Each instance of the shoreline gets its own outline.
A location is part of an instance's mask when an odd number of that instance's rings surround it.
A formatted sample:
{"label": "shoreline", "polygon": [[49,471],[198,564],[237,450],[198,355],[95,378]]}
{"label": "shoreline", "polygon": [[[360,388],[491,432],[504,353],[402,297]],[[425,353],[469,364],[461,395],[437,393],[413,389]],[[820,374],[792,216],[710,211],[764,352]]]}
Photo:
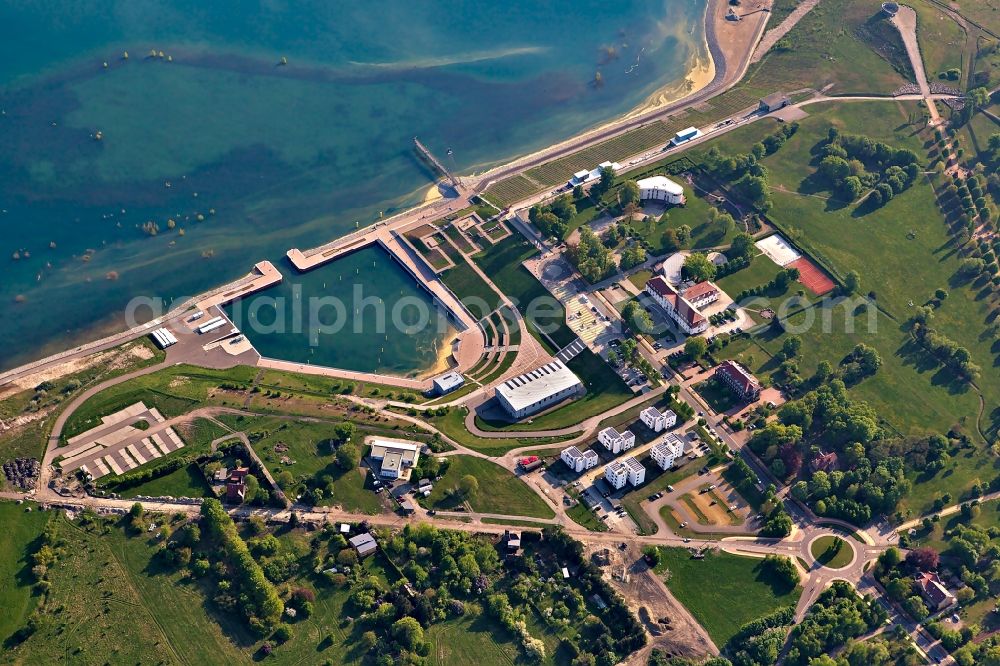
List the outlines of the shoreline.
{"label": "shoreline", "polygon": [[[674,82],[654,93],[642,104],[623,115],[619,115],[596,127],[479,173],[465,176],[473,182],[475,193],[482,193],[494,182],[542,163],[558,159],[667,116],[679,109],[706,101],[738,82],[749,66],[752,54],[763,33],[767,23],[767,13],[755,31],[755,36],[745,53],[738,72],[733,71],[720,44],[718,33],[721,27],[734,24],[725,20],[726,0],[707,0],[704,15],[704,39],[705,53],[694,56],[695,62],[681,83]],[[383,220],[379,224],[387,224],[392,218],[410,216],[422,209],[432,206],[443,198],[435,182],[424,193],[422,201]],[[0,377],[7,379],[22,373],[29,368],[46,365],[66,352],[34,360],[0,373]],[[100,344],[98,341],[78,346],[78,353],[84,353],[84,347]],[[679,84],[686,89],[674,100],[675,91]]]}

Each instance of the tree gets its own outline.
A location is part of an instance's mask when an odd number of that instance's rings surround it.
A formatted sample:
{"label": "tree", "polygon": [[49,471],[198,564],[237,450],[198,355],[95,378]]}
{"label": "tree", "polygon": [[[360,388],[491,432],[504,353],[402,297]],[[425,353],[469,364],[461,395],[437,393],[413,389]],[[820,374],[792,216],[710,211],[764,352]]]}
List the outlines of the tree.
{"label": "tree", "polygon": [[411,617],[403,617],[395,622],[392,626],[392,636],[403,647],[408,650],[415,650],[423,643],[424,639],[423,629],[415,618]]}
{"label": "tree", "polygon": [[845,288],[848,293],[856,293],[860,285],[860,276],[857,271],[851,270],[845,277]]}
{"label": "tree", "polygon": [[466,474],[459,481],[459,490],[463,497],[468,498],[476,494],[479,488],[479,483],[477,478],[470,474]]}
{"label": "tree", "polygon": [[928,571],[932,572],[937,570],[939,563],[939,554],[931,548],[927,547],[922,547],[911,550],[907,554],[905,560],[906,564],[920,571]]}
{"label": "tree", "polygon": [[136,502],[130,507],[129,515],[132,519],[134,521],[141,519],[144,514],[144,509],[141,503]]}
{"label": "tree", "polygon": [[786,358],[792,358],[796,356],[801,348],[802,344],[802,341],[800,337],[793,335],[785,339],[782,346],[782,351]]}
{"label": "tree", "polygon": [[785,556],[770,554],[765,557],[765,566],[769,568],[771,572],[789,587],[795,587],[800,581],[800,575],[795,565],[791,559]]}
{"label": "tree", "polygon": [[736,257],[749,257],[753,251],[754,245],[754,241],[752,236],[745,232],[739,232],[734,238],[730,246],[730,254],[734,256],[729,257],[730,261]]}
{"label": "tree", "polygon": [[698,359],[706,353],[708,347],[707,342],[702,336],[691,336],[685,341],[684,350],[688,357],[692,359]]}
{"label": "tree", "polygon": [[244,479],[245,489],[244,501],[248,503],[253,501],[257,496],[260,489],[260,485],[258,480],[253,474],[247,474]]}
{"label": "tree", "polygon": [[697,282],[707,281],[713,279],[716,273],[716,265],[710,261],[704,253],[693,253],[685,259],[683,266],[684,273]]}
{"label": "tree", "polygon": [[336,457],[337,464],[341,469],[348,470],[355,467],[359,458],[359,452],[357,448],[353,443],[347,442],[339,446],[337,450]]}
{"label": "tree", "polygon": [[619,201],[623,207],[627,206],[630,204],[638,204],[640,197],[640,190],[635,180],[626,180],[619,192]]}

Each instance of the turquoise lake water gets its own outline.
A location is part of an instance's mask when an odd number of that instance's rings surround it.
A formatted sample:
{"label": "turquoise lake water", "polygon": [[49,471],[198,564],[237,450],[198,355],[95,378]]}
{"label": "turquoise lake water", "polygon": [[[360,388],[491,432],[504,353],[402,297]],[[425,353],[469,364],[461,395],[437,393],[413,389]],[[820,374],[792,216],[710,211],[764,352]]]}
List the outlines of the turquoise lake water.
{"label": "turquoise lake water", "polygon": [[[0,212],[0,368],[10,367],[107,330],[124,328],[122,312],[133,296],[154,296],[170,303],[247,273],[257,260],[270,259],[292,278],[282,258],[287,248],[315,246],[419,200],[431,182],[410,148],[415,135],[441,156],[452,148],[451,166],[462,172],[477,170],[565,138],[635,107],[660,87],[683,78],[688,61],[702,48],[704,0],[530,1],[468,3],[454,0],[366,3],[273,1],[265,3],[122,0],[52,3],[18,0],[0,6]],[[420,368],[432,343],[409,336],[411,349],[392,352],[381,363],[401,374]],[[357,348],[360,341],[346,337],[341,349]],[[591,85],[598,70],[604,85]]]}
{"label": "turquoise lake water", "polygon": [[428,293],[381,247],[370,246],[303,274],[289,276],[279,285],[226,306],[227,314],[263,356],[302,363],[360,371],[400,375],[419,375],[419,369],[433,368],[442,351],[446,354],[457,332],[445,311],[437,309]]}

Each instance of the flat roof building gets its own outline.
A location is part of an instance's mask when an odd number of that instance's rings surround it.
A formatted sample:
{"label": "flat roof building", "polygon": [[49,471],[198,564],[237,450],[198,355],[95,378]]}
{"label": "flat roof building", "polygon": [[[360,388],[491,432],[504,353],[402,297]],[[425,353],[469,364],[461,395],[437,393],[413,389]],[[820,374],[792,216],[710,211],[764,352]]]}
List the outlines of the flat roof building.
{"label": "flat roof building", "polygon": [[664,201],[670,204],[685,204],[685,199],[682,186],[670,179],[662,175],[658,175],[638,180],[637,184],[640,189],[640,200],[655,200]]}
{"label": "flat roof building", "polygon": [[591,171],[583,170],[576,172],[573,176],[567,183],[568,186],[573,187],[595,181],[600,179],[602,170],[606,168],[611,168],[614,173],[620,172],[621,165],[615,162],[607,161],[601,163]]}
{"label": "flat roof building", "polygon": [[635,436],[632,432],[627,430],[620,434],[614,427],[608,427],[601,430],[598,434],[598,441],[614,454],[633,448],[635,444]]}
{"label": "flat roof building", "polygon": [[178,342],[176,338],[166,327],[162,327],[155,330],[151,333],[151,336],[157,345],[162,349],[164,349]]}
{"label": "flat roof building", "polygon": [[672,468],[677,459],[682,458],[684,454],[685,444],[684,440],[680,437],[673,433],[669,433],[659,442],[655,444],[650,450],[650,455],[655,462],[664,470]]}
{"label": "flat roof building", "polygon": [[673,411],[668,409],[662,412],[655,407],[651,406],[644,409],[640,413],[640,420],[648,427],[655,432],[660,432],[675,425],[677,420],[677,416]]}
{"label": "flat roof building", "polygon": [[598,464],[599,460],[597,453],[590,449],[581,452],[576,446],[570,446],[561,452],[560,457],[565,464],[572,470],[578,473],[588,470],[594,467]]}
{"label": "flat roof building", "polygon": [[435,392],[439,395],[443,395],[452,391],[460,387],[464,382],[462,375],[455,371],[451,371],[433,379],[433,384]]}
{"label": "flat roof building", "polygon": [[560,361],[555,360],[534,370],[504,381],[496,387],[495,395],[499,403],[512,418],[519,419],[539,411],[568,397],[577,395],[583,392],[583,385],[579,378]]}
{"label": "flat roof building", "polygon": [[621,489],[628,483],[634,486],[641,485],[645,479],[645,467],[634,457],[631,456],[614,461],[605,467],[605,477],[610,484],[616,489]]}
{"label": "flat roof building", "polygon": [[760,99],[758,110],[762,112],[767,113],[783,108],[791,104],[790,98],[782,92],[777,92]]}
{"label": "flat roof building", "polygon": [[390,479],[408,479],[412,469],[417,464],[421,447],[416,444],[402,441],[379,438],[371,438],[369,442],[371,449],[370,455],[372,459],[380,463],[379,476]]}
{"label": "flat roof building", "polygon": [[703,135],[700,130],[694,127],[690,127],[676,133],[676,134],[671,140],[671,142],[674,146],[678,146],[701,136]]}

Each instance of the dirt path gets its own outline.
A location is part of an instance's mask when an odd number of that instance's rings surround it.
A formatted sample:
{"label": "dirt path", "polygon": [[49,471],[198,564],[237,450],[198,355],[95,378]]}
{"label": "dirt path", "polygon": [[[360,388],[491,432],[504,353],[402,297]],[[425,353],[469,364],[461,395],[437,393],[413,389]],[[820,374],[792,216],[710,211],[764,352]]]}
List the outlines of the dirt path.
{"label": "dirt path", "polygon": [[941,121],[940,115],[931,97],[931,92],[926,75],[917,37],[917,16],[915,10],[909,7],[901,5],[898,12],[891,20],[899,31],[908,55],[918,84],[931,116],[931,126],[937,126]]}
{"label": "dirt path", "polygon": [[766,32],[758,44],[750,60],[751,63],[759,62],[767,52],[797,24],[800,20],[820,2],[820,0],[804,0],[777,26]]}

